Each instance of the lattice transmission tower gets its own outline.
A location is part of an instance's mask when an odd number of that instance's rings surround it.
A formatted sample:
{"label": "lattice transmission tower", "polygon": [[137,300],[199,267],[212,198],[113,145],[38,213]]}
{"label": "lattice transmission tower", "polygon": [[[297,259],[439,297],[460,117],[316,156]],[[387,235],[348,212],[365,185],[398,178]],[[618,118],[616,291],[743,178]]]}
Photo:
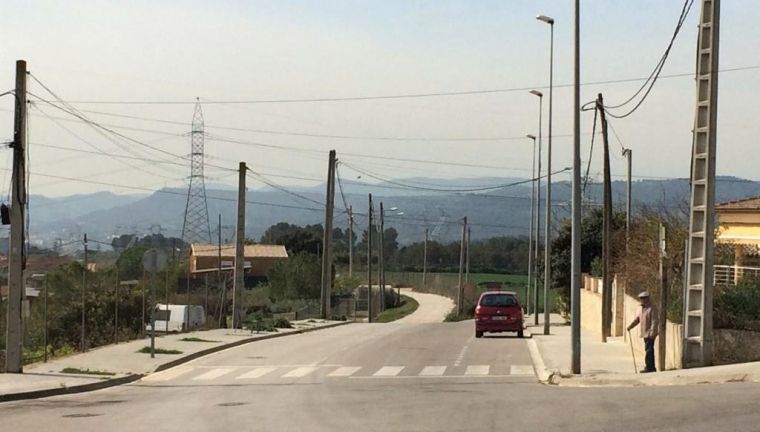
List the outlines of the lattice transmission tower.
{"label": "lattice transmission tower", "polygon": [[200,101],[195,104],[191,133],[191,168],[185,214],[182,231],[182,240],[189,244],[196,243],[211,243],[211,233],[209,221],[204,176],[204,121]]}

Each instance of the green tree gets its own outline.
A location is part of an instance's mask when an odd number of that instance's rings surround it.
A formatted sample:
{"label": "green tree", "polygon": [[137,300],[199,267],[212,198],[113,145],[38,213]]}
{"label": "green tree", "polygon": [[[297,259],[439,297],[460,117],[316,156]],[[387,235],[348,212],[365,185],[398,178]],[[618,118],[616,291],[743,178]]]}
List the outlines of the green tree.
{"label": "green tree", "polygon": [[312,299],[319,298],[321,286],[321,265],[315,255],[302,252],[291,256],[288,260],[279,262],[270,269],[267,276],[268,276],[270,295],[273,300],[298,299]]}

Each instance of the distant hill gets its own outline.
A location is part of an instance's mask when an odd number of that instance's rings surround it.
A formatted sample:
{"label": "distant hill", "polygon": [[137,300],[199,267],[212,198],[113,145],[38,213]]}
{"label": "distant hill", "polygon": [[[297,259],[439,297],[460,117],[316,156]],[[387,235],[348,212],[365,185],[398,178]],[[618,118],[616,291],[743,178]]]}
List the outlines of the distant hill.
{"label": "distant hill", "polygon": [[[343,183],[344,193],[336,192],[335,226],[345,228],[348,221],[343,204],[353,206],[357,233],[366,225],[367,193],[372,192],[377,213],[381,200],[386,208],[386,226],[397,228],[401,244],[423,239],[425,227],[430,229],[432,237],[447,242],[460,237],[460,219],[467,215],[474,239],[503,235],[517,236],[526,235],[529,228],[531,184],[518,185],[481,193],[438,192],[430,189],[459,189],[512,183],[521,179],[494,178],[442,180],[419,177],[404,179],[361,188]],[[160,232],[169,236],[181,235],[186,199],[186,188],[167,188],[148,195],[117,195],[106,191],[60,198],[32,197],[30,206],[32,242],[49,246],[57,237],[64,241],[80,238],[85,231],[92,238],[108,242],[113,236],[130,233],[141,235]],[[324,185],[311,188],[292,189],[296,194],[271,189],[249,190],[246,223],[247,236],[258,239],[269,226],[282,221],[301,225],[322,223],[324,218]],[[632,185],[634,210],[646,206],[666,210],[677,215],[688,209],[689,179],[653,180],[637,180]],[[231,239],[234,234],[236,190],[208,188],[207,193],[211,229],[215,239],[218,214],[222,215],[222,238]],[[731,177],[719,177],[715,195],[719,202],[760,195],[760,183]],[[569,214],[570,182],[553,183],[552,210],[555,220],[562,220]],[[613,181],[613,199],[618,207],[623,208],[626,188],[624,181]],[[601,184],[591,183],[586,186],[585,201],[601,203]],[[413,185],[417,189],[407,189],[402,185]]]}

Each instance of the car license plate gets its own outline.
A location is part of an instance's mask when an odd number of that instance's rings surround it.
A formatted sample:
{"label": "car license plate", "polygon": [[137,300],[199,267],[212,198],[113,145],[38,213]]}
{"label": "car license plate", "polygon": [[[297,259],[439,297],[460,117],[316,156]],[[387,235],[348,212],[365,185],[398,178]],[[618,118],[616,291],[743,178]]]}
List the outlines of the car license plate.
{"label": "car license plate", "polygon": [[492,319],[495,320],[507,320],[508,318],[508,316],[493,316]]}

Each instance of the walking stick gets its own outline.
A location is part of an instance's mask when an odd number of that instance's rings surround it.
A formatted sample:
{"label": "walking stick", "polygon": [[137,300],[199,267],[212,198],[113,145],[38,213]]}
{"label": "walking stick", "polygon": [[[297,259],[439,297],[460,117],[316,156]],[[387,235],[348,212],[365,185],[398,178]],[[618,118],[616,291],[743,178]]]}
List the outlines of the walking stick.
{"label": "walking stick", "polygon": [[628,335],[629,343],[633,360],[634,365],[635,373],[638,373],[638,368],[636,362],[635,355],[633,347],[632,340],[630,332],[630,330],[628,330]]}

